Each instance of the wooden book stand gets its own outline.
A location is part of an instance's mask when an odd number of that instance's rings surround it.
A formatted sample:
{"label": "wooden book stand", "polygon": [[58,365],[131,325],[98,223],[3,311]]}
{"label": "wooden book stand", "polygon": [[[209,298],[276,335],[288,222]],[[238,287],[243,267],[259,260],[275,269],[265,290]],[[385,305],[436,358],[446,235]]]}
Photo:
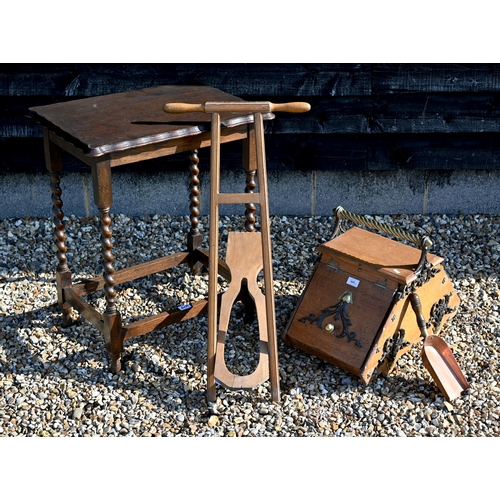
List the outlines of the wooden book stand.
{"label": "wooden book stand", "polygon": [[[268,102],[208,102],[204,104],[170,103],[165,104],[164,111],[170,113],[211,113],[210,200],[209,247],[208,324],[207,389],[207,399],[214,402],[216,395],[216,381],[228,389],[240,390],[252,388],[270,379],[272,401],[279,402],[280,397],[272,265],[267,178],[264,141],[263,118],[262,114],[275,111],[296,112],[305,112],[311,108],[308,103],[295,103],[275,104]],[[259,193],[220,193],[220,134],[221,124],[220,113],[252,113],[254,117],[257,174]],[[243,376],[235,375],[228,370],[224,358],[224,346],[231,310],[244,282],[252,299],[255,303],[260,334],[260,354],[258,366],[252,374]],[[233,233],[228,234],[226,261],[231,273],[231,282],[227,291],[222,295],[219,322],[217,316],[217,283],[219,264],[219,204],[260,204],[261,232]],[[257,275],[263,269],[264,274],[265,296],[258,288]]]}

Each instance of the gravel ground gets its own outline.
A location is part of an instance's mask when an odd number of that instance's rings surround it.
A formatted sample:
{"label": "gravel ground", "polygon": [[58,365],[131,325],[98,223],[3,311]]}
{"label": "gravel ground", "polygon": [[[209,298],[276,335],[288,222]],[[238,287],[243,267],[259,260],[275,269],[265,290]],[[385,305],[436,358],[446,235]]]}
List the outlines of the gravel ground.
{"label": "gravel ground", "polygon": [[[422,364],[418,345],[403,358],[389,377],[380,377],[367,386],[349,373],[278,341],[282,403],[271,403],[268,382],[249,392],[233,392],[217,387],[217,402],[209,405],[205,398],[207,317],[203,316],[129,341],[125,346],[124,370],[115,376],[108,372],[108,358],[100,332],[81,319],[73,327],[62,329],[54,284],[55,254],[51,219],[0,219],[0,436],[409,436],[499,436],[500,424],[499,354],[500,326],[498,266],[500,251],[500,217],[480,215],[434,216],[402,215],[378,218],[411,231],[429,232],[434,242],[433,253],[444,256],[446,270],[454,282],[462,302],[455,319],[442,332],[470,384],[470,392],[451,403],[446,402]],[[278,335],[283,330],[297,300],[312,273],[317,245],[331,238],[332,219],[328,217],[273,217],[272,224],[277,323]],[[183,250],[188,217],[113,215],[115,269]],[[125,321],[158,312],[183,301],[207,297],[207,275],[192,276],[183,265],[175,269],[119,287],[118,304]],[[99,273],[101,260],[97,218],[67,218],[68,259],[75,281]],[[253,329],[243,326],[236,306],[233,320],[238,332],[227,345],[228,366],[243,373],[250,371],[255,358]],[[224,230],[241,230],[241,218],[227,216],[220,221]],[[97,292],[88,300],[101,309],[104,298]],[[202,217],[201,228],[207,233],[207,219]]]}

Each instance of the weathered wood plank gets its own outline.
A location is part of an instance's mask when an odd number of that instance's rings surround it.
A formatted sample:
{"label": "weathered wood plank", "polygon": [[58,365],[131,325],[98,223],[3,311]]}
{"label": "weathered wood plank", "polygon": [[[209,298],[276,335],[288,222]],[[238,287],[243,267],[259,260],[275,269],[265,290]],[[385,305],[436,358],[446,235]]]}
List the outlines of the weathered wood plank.
{"label": "weathered wood plank", "polygon": [[22,64],[0,64],[0,96],[9,96],[13,97],[26,95],[35,96],[72,96],[71,85],[79,71],[77,64]]}
{"label": "weathered wood plank", "polygon": [[468,169],[487,170],[500,168],[500,142],[497,134],[427,134],[423,135],[411,134],[394,135],[390,136],[370,136],[367,169],[372,170],[385,170],[393,168],[428,170],[464,170]]}
{"label": "weathered wood plank", "polygon": [[[266,138],[267,167],[269,171],[354,170],[388,170],[397,168],[440,169],[500,169],[500,140],[497,134],[330,134],[285,135],[271,135]],[[23,173],[46,173],[43,157],[43,147],[41,139],[0,139],[0,174]],[[188,167],[189,161],[188,155],[180,154],[171,157],[168,162],[164,159],[141,162],[131,167],[117,167],[115,171],[129,172],[138,167],[143,175],[171,171],[185,171],[187,180],[189,175]],[[222,170],[241,170],[241,155],[238,148],[232,149],[227,145],[229,149],[225,150]],[[69,157],[64,157],[65,172],[90,172],[87,166]],[[209,159],[202,149],[199,153],[201,171],[207,171],[209,167]]]}
{"label": "weathered wood plank", "polygon": [[388,170],[401,168],[410,169],[440,170],[445,169],[500,169],[500,141],[497,134],[418,134],[342,135],[311,135],[307,137],[278,135],[267,138],[266,145],[268,170],[295,171],[330,170]]}
{"label": "weathered wood plank", "polygon": [[404,64],[395,63],[391,64],[374,64],[372,68],[373,94],[421,92],[425,93],[444,92],[449,93],[474,92],[486,92],[500,88],[500,65],[496,64]]}
{"label": "weathered wood plank", "polygon": [[[373,96],[324,98],[304,97],[311,105],[311,110],[305,114],[287,113],[276,113],[276,118],[266,124],[266,134],[333,134],[422,133],[479,133],[500,132],[500,92],[495,92],[463,94],[416,94]],[[31,105],[29,97],[23,98],[0,98],[0,137],[41,137],[41,127],[33,120],[27,117],[27,109]],[[272,100],[274,96],[253,96],[252,99]],[[281,96],[280,101],[292,100],[295,96]]]}
{"label": "weathered wood plank", "polygon": [[449,93],[489,91],[500,88],[500,64],[338,64],[334,63],[306,64],[117,64],[24,64],[0,64],[0,96],[57,96],[63,98],[98,95],[168,84],[198,85],[203,84],[210,85],[238,96],[255,95],[266,95],[322,96],[327,97],[416,92],[420,93],[445,92]]}
{"label": "weathered wood plank", "polygon": [[304,114],[278,114],[273,122],[268,124],[268,134],[334,134],[425,133],[477,133],[500,132],[500,95],[497,91],[478,94],[417,94],[354,97],[322,98],[310,98],[311,111]]}
{"label": "weathered wood plank", "polygon": [[284,95],[302,96],[307,95],[363,95],[370,92],[370,65],[366,64],[199,64],[6,64],[0,65],[0,95],[6,96],[27,95],[38,95],[72,97],[100,95],[162,85],[208,85],[238,96],[267,94],[275,96]]}
{"label": "weathered wood plank", "polygon": [[[269,170],[370,169],[377,170],[399,168],[498,168],[498,134],[500,130],[500,64],[189,64],[24,64],[0,64],[0,172],[45,172],[40,126],[26,116],[29,107],[83,97],[167,84],[207,84],[249,100],[267,100],[282,102],[300,99],[312,103],[311,112],[303,114],[277,113],[276,119],[266,123],[266,146]],[[140,168],[143,173],[188,169],[188,155],[181,154],[158,160],[147,160],[131,167],[116,167],[124,172]],[[223,170],[241,169],[241,147],[237,144],[225,145]],[[88,167],[66,154],[63,159],[67,172],[88,172]],[[207,171],[209,163],[208,151],[200,150],[200,170]]]}

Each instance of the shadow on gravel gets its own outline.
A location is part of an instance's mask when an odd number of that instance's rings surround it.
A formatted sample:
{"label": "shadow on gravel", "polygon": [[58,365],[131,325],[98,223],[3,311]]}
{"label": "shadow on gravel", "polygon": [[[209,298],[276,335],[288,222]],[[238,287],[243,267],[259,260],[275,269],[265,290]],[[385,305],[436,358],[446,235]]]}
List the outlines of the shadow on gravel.
{"label": "shadow on gravel", "polygon": [[[108,369],[109,359],[101,333],[80,317],[72,327],[62,328],[59,306],[54,303],[19,314],[8,314],[0,317],[0,346],[2,350],[0,358],[0,370],[4,376],[18,374],[75,380],[90,385],[101,384],[112,387],[142,388],[149,392],[159,391],[166,397],[169,391],[180,392],[187,397],[186,403],[193,398],[199,405],[200,395],[204,400],[204,384],[201,380],[206,376],[206,316],[201,316],[133,339],[125,343],[122,359],[122,371],[118,374],[111,374]],[[355,376],[308,354],[284,345],[280,337],[281,328],[278,328],[278,347],[281,375],[281,391],[285,394],[297,389],[309,392],[345,392],[355,388],[360,391],[419,392],[430,396],[435,390],[432,381],[391,376],[377,378],[367,387]],[[236,329],[229,332],[226,349],[227,367],[242,375],[252,372],[258,360],[256,346],[258,345],[255,324],[244,325],[241,305],[237,304],[231,318]],[[185,367],[180,374],[185,374],[189,366],[194,378],[192,385],[182,383],[176,368],[179,364]],[[301,379],[310,380],[310,376],[303,377],[306,371],[315,373],[316,388],[303,386]],[[277,301],[286,299],[278,296]]]}

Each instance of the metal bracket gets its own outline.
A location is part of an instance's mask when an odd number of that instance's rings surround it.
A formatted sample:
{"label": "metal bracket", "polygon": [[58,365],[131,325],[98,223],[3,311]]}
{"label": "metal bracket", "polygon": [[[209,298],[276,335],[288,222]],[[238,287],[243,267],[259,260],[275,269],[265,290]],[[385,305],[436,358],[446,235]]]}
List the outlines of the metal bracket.
{"label": "metal bracket", "polygon": [[400,329],[391,337],[387,338],[384,344],[383,350],[383,354],[378,363],[376,370],[376,372],[379,372],[381,367],[385,360],[387,360],[387,369],[388,371],[392,370],[396,361],[398,352],[402,349],[410,345],[410,342],[406,342],[404,339],[406,333],[404,329]]}
{"label": "metal bracket", "polygon": [[[346,291],[338,298],[340,299],[338,303],[332,306],[323,309],[319,315],[311,314],[298,320],[304,323],[309,320],[310,324],[316,322],[317,327],[323,330],[323,322],[327,317],[332,316],[334,320],[341,320],[343,328],[341,333],[335,337],[340,338],[346,337],[348,342],[353,341],[357,347],[362,348],[362,343],[356,338],[357,334],[354,332],[348,330],[352,324],[348,314],[349,304],[353,304],[352,292]],[[328,324],[324,329],[329,332],[333,332],[332,325]]]}

